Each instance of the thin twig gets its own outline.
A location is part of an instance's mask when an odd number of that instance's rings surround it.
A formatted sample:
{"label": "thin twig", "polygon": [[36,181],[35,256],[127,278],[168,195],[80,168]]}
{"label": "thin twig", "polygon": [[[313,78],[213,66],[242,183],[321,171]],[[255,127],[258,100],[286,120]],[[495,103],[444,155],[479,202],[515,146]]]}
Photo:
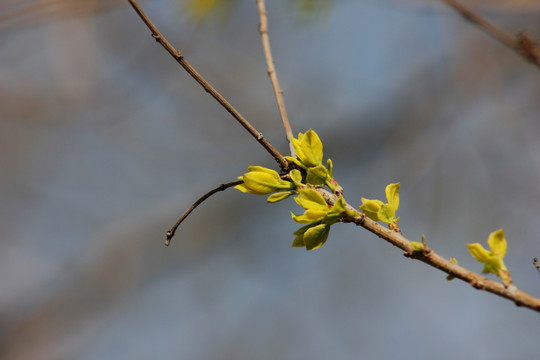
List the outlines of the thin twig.
{"label": "thin twig", "polygon": [[261,35],[262,43],[265,55],[266,62],[268,69],[268,75],[271,81],[282,121],[285,129],[287,139],[290,148],[291,156],[296,156],[292,141],[293,135],[287,114],[284,102],[283,92],[279,85],[270,46],[268,31],[268,18],[264,0],[257,0],[259,11],[260,20],[259,31]]}
{"label": "thin twig", "polygon": [[165,245],[168,246],[174,236],[177,229],[182,222],[189,216],[191,212],[203,202],[211,196],[219,191],[223,191],[229,188],[243,183],[243,180],[237,180],[235,181],[221,184],[217,187],[206,193],[193,204],[187,210],[166,234],[166,238]]}
{"label": "thin twig", "polygon": [[275,159],[283,170],[288,169],[288,162],[275,147],[240,114],[227,100],[204,79],[187,61],[182,54],[171,45],[141,9],[136,0],[128,0],[139,16],[151,31],[152,35],[187,72],[213,97],[264,147]]}
{"label": "thin twig", "polygon": [[[431,249],[427,248],[423,251],[414,251],[410,241],[400,233],[389,229],[368,218],[363,215],[352,218],[344,219],[343,222],[352,222],[362,227],[404,251],[404,255],[410,258],[419,260],[448,274],[467,282],[475,288],[492,293],[512,301],[518,306],[523,306],[531,309],[540,313],[540,299],[533,296],[518,289],[515,285],[511,284],[506,287],[502,284],[488,279],[451,262],[437,254]],[[316,189],[331,206],[337,200],[336,196],[329,192],[323,189]],[[354,209],[348,203],[347,207]]]}
{"label": "thin twig", "polygon": [[468,8],[454,0],[441,0],[460,13],[464,18],[480,27],[484,32],[504,45],[512,49],[532,63],[540,68],[540,48],[535,40],[525,32],[514,35],[478,15]]}
{"label": "thin twig", "polygon": [[536,268],[539,273],[540,273],[540,262],[538,258],[536,257],[534,257],[533,260],[533,264]]}

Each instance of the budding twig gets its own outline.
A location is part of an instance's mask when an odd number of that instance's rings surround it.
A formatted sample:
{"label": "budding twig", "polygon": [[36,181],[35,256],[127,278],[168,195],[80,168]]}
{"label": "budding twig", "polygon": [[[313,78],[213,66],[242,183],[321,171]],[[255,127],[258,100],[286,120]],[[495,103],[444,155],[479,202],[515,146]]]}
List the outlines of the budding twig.
{"label": "budding twig", "polygon": [[143,11],[138,4],[136,0],[128,0],[142,20],[152,32],[152,35],[187,72],[216,100],[251,134],[274,158],[284,170],[288,168],[288,162],[273,145],[242,116],[231,104],[200,75],[185,59],[181,52],[175,49],[160,32]]}
{"label": "budding twig", "polygon": [[[520,290],[512,283],[502,284],[488,279],[466,269],[461,266],[442,257],[425,245],[419,250],[413,246],[410,240],[405,237],[398,231],[384,227],[356,210],[350,204],[345,204],[346,208],[354,215],[345,215],[341,222],[351,222],[362,227],[404,251],[404,255],[410,258],[419,260],[448,274],[471,284],[474,288],[492,293],[512,301],[517,305],[526,307],[540,313],[540,299],[535,297]],[[142,11],[135,0],[129,0],[132,6],[152,32],[152,36],[162,45],[189,74],[250,132],[261,144],[280,164],[283,170],[288,169],[288,163],[278,151],[256,130],[207,82],[189,65],[180,52],[174,49]],[[481,18],[453,0],[443,0],[472,22],[476,23],[492,36],[520,53],[536,64],[540,66],[540,52],[532,40],[524,35],[519,35],[515,37]],[[260,31],[262,38],[270,74],[281,112],[283,108],[282,117],[290,143],[292,136],[284,110],[283,100],[273,65],[266,26],[266,14],[263,0],[257,0],[261,19]],[[244,180],[239,180],[222,184],[199,198],[180,218],[177,222],[167,233],[166,246],[169,244],[177,228],[194,209],[212,195],[233,186],[241,184]],[[314,187],[323,197],[328,204],[332,206],[337,201],[338,196],[320,187]],[[540,273],[540,265],[535,257],[534,264]]]}
{"label": "budding twig", "polygon": [[284,102],[283,92],[279,85],[270,46],[267,21],[268,16],[265,8],[265,4],[264,0],[257,0],[259,11],[260,20],[259,31],[261,35],[262,43],[265,55],[266,62],[268,69],[268,75],[271,81],[282,121],[285,129],[287,139],[290,148],[291,156],[295,157],[295,151],[292,142],[293,135],[287,114]]}
{"label": "budding twig", "polygon": [[243,183],[243,180],[237,180],[235,181],[221,184],[217,187],[206,193],[193,204],[187,210],[166,234],[166,238],[165,245],[168,246],[174,236],[177,229],[182,222],[189,216],[191,212],[203,202],[211,196],[219,191],[223,191],[229,188]]}
{"label": "budding twig", "polygon": [[535,40],[525,32],[514,35],[483,18],[465,6],[454,0],[441,0],[443,1],[462,15],[467,20],[475,24],[487,34],[504,45],[510,48],[525,58],[533,64],[540,67],[540,48]]}

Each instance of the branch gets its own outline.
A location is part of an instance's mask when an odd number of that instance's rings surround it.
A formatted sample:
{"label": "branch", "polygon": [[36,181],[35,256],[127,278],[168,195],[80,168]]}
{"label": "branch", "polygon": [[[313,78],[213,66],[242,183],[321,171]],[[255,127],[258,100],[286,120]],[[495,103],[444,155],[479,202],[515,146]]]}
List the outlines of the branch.
{"label": "branch", "polygon": [[[414,259],[419,260],[448,274],[467,282],[475,288],[492,293],[512,301],[518,306],[523,306],[531,309],[540,313],[540,299],[533,296],[518,289],[515,285],[511,284],[506,287],[502,284],[488,279],[468,270],[461,266],[454,264],[437,254],[426,246],[423,251],[414,251],[410,241],[400,233],[382,226],[376,222],[368,218],[362,214],[362,215],[352,218],[346,218],[342,222],[351,222],[362,227],[404,251],[404,256]],[[329,205],[333,205],[338,197],[323,189],[319,188],[318,191],[322,195]],[[347,207],[357,212],[351,205],[347,204]]]}
{"label": "branch", "polygon": [[534,257],[533,260],[533,265],[535,266],[539,273],[540,273],[540,263],[538,258],[536,257]]}
{"label": "branch", "polygon": [[268,76],[270,77],[282,121],[285,129],[287,140],[289,145],[292,158],[296,155],[292,141],[293,136],[285,107],[282,88],[280,88],[274,65],[273,56],[272,58],[268,33],[267,18],[268,18],[264,0],[257,0],[260,18],[259,32],[260,32],[268,70]]}
{"label": "branch", "polygon": [[513,50],[522,56],[527,60],[540,68],[540,48],[535,40],[525,32],[514,35],[483,18],[472,11],[463,5],[454,0],[441,0],[457,11],[466,19],[479,27],[490,36],[509,48]]}
{"label": "branch", "polygon": [[208,93],[215,99],[242,125],[274,158],[279,164],[283,171],[288,169],[288,162],[272,144],[258,131],[215,89],[187,62],[182,54],[171,45],[141,9],[136,0],[128,0],[142,20],[152,32],[152,35],[167,51],[204,89]]}
{"label": "branch", "polygon": [[223,191],[229,188],[243,183],[243,180],[237,180],[235,181],[221,184],[217,187],[208,192],[200,198],[193,204],[187,210],[166,234],[166,238],[165,245],[168,246],[174,236],[177,229],[182,222],[189,216],[191,212],[203,202],[211,196],[219,191]]}

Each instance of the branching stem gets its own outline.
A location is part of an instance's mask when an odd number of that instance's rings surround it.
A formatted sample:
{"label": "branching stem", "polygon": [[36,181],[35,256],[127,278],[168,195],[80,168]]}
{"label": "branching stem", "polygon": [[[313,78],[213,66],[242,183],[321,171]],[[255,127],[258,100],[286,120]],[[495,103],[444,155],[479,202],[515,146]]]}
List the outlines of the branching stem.
{"label": "branching stem", "polygon": [[128,0],[142,20],[152,32],[152,35],[167,51],[204,89],[208,93],[216,100],[243,126],[275,159],[283,170],[288,169],[288,162],[275,147],[240,114],[231,104],[200,75],[187,61],[181,53],[172,46],[142,10],[136,0]]}
{"label": "branching stem", "polygon": [[[399,232],[384,227],[360,213],[352,205],[346,204],[351,213],[358,215],[345,217],[342,222],[351,222],[362,227],[404,251],[406,257],[419,260],[446,273],[471,284],[474,288],[492,293],[512,301],[518,306],[524,306],[540,313],[540,299],[522,291],[512,284],[505,285],[485,278],[445,259],[426,246],[422,251],[415,251],[410,241]],[[134,9],[152,32],[152,36],[171,54],[180,65],[238,121],[278,162],[283,170],[288,169],[288,164],[281,154],[207,82],[189,65],[180,52],[171,45],[142,11],[135,0],[128,0]],[[540,52],[532,40],[523,34],[516,37],[488,22],[453,0],[443,0],[458,11],[469,20],[477,24],[489,34],[507,46],[512,48],[540,67]],[[270,77],[272,81],[280,109],[289,140],[292,136],[284,110],[282,93],[277,82],[269,45],[266,24],[266,13],[264,9],[264,1],[257,0],[261,19],[261,25],[260,29],[268,65]],[[177,228],[188,215],[199,205],[215,193],[242,183],[242,179],[232,182],[222,184],[199,198],[180,218],[177,222],[167,233],[166,246],[169,244]],[[316,188],[330,206],[337,200],[337,196],[321,188]],[[535,265],[540,272],[540,266],[535,258]]]}
{"label": "branching stem", "polygon": [[243,183],[243,180],[237,180],[235,181],[221,184],[217,187],[213,189],[205,194],[194,203],[188,209],[179,219],[173,226],[168,232],[167,230],[165,245],[168,246],[174,236],[177,229],[184,220],[189,216],[191,212],[203,202],[211,196],[219,191],[223,191],[229,188]]}
{"label": "branching stem", "polygon": [[514,35],[483,18],[462,4],[454,0],[441,0],[443,1],[462,15],[467,20],[475,24],[487,34],[501,43],[515,51],[522,56],[535,65],[540,67],[540,48],[534,39],[526,33],[524,32]]}
{"label": "branching stem", "polygon": [[268,69],[268,75],[271,81],[282,121],[286,134],[287,140],[289,144],[291,155],[293,158],[296,154],[292,142],[293,135],[287,114],[284,102],[283,92],[279,84],[271,51],[268,32],[268,18],[265,6],[265,0],[257,0],[260,19],[259,31],[261,35],[262,43],[265,55],[266,62]]}

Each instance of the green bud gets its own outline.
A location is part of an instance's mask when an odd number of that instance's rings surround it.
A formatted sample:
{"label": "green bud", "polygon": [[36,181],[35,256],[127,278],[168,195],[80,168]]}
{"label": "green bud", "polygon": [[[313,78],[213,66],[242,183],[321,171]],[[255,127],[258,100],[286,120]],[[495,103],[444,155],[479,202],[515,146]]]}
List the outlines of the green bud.
{"label": "green bud", "polygon": [[280,175],[276,171],[258,166],[250,166],[248,168],[249,172],[238,178],[245,183],[235,186],[235,188],[243,192],[260,195],[264,195],[283,190],[291,190],[295,188],[294,184],[288,181],[281,179]]}
{"label": "green bud", "polygon": [[316,249],[320,247],[325,243],[327,239],[329,234],[330,226],[326,224],[320,224],[310,228],[304,233],[303,237],[303,241],[306,247],[306,250],[312,250]]}
{"label": "green bud", "polygon": [[331,178],[333,178],[333,164],[331,159],[327,159],[327,166],[330,179]]}
{"label": "green bud", "polygon": [[[450,263],[455,264],[457,265],[458,263],[457,259],[454,257],[452,257],[449,259]],[[456,277],[452,275],[448,275],[446,278],[447,281],[450,281],[454,279]]]}
{"label": "green bud", "polygon": [[[299,162],[291,160],[298,165],[305,169],[311,167],[321,165],[323,157],[323,146],[321,141],[318,135],[314,131],[310,129],[305,134],[299,133],[298,138],[292,138],[291,140],[297,156]],[[290,160],[289,157],[286,157],[287,160]]]}
{"label": "green bud", "polygon": [[410,243],[413,249],[413,252],[423,252],[425,248],[424,244],[420,242],[412,241]]}

